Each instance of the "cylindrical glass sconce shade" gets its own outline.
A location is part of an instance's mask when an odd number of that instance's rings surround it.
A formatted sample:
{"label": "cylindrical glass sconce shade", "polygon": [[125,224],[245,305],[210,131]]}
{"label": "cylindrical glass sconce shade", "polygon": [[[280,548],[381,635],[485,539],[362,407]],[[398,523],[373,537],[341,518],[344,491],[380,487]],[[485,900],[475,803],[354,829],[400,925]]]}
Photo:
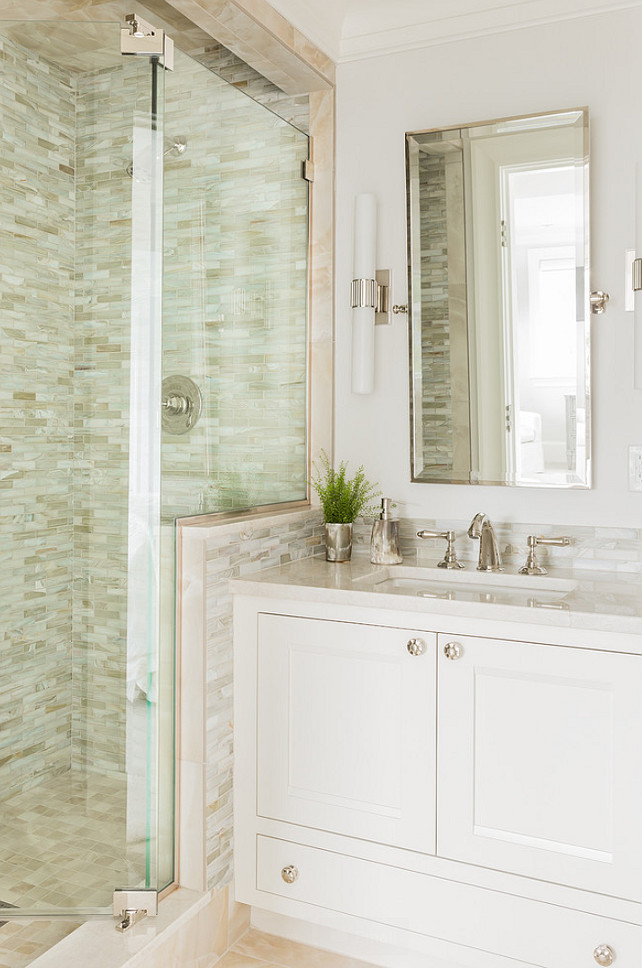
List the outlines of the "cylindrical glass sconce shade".
{"label": "cylindrical glass sconce shade", "polygon": [[[634,320],[633,343],[634,380],[634,388],[642,391],[642,292],[638,291],[634,293]],[[638,162],[636,166],[636,249],[635,254],[636,258],[642,257],[642,162]]]}

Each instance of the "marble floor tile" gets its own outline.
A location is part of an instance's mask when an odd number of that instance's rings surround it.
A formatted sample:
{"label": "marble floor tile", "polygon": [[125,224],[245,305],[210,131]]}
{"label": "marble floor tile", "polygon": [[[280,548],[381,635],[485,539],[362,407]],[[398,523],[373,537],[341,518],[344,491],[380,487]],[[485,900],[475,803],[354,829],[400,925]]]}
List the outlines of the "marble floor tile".
{"label": "marble floor tile", "polygon": [[79,922],[67,920],[9,921],[0,928],[0,968],[25,968],[36,958],[55,945],[79,926]]}
{"label": "marble floor tile", "polygon": [[2,823],[0,827],[0,901],[25,909],[47,913],[54,909],[72,912],[79,908],[110,907],[113,889],[124,884],[131,887],[143,882],[145,874],[145,830],[139,823],[133,830],[127,807],[127,778],[123,776],[108,776],[71,771],[42,781],[31,789],[1,799]]}
{"label": "marble floor tile", "polygon": [[274,968],[269,963],[232,950],[224,955],[220,960],[216,962],[215,968]]}
{"label": "marble floor tile", "polygon": [[224,960],[216,964],[216,968],[375,968],[370,963],[337,954],[251,929],[233,946],[228,954],[240,955],[253,960],[227,963]]}

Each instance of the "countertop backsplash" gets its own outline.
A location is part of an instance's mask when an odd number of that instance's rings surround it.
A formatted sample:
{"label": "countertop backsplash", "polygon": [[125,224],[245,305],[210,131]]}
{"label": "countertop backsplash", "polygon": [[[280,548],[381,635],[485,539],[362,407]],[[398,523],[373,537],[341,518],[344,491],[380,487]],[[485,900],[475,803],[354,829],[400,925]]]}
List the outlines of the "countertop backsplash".
{"label": "countertop backsplash", "polygon": [[[505,523],[493,520],[502,559],[508,570],[517,570],[525,561],[527,553],[527,539],[529,535],[556,536],[569,536],[572,544],[563,548],[540,546],[537,550],[538,559],[544,566],[631,574],[642,573],[642,529],[607,528],[519,523]],[[420,539],[415,535],[420,529],[453,530],[457,533],[456,548],[459,559],[464,562],[476,563],[479,552],[479,543],[466,535],[470,521],[421,518],[405,518],[400,515],[402,550],[405,558],[422,561],[440,556],[445,548],[445,542],[439,539]],[[359,519],[355,524],[353,536],[354,550],[368,552],[373,519]]]}

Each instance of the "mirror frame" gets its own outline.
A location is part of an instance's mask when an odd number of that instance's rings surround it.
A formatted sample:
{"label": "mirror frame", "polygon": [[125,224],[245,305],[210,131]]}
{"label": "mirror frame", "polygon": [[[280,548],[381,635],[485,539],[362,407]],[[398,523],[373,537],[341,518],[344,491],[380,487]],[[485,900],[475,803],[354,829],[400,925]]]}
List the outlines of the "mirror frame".
{"label": "mirror frame", "polygon": [[[590,216],[589,205],[590,183],[589,154],[589,109],[585,106],[536,112],[411,131],[405,133],[408,300],[409,382],[410,458],[410,479],[412,483],[546,488],[551,489],[590,489],[592,485],[592,448],[591,361],[590,252]],[[548,117],[562,114],[580,114],[583,119],[582,151],[584,178],[583,205],[583,284],[584,326],[583,335],[584,357],[584,384],[578,383],[578,391],[584,390],[585,412],[584,443],[585,449],[585,479],[577,482],[497,481],[475,480],[473,470],[467,480],[449,480],[437,477],[416,476],[415,448],[417,428],[414,402],[416,381],[414,372],[416,335],[414,329],[413,269],[411,169],[410,153],[412,140],[424,135],[461,131],[481,127]],[[471,312],[468,296],[468,280],[471,269],[466,264],[465,271],[467,292],[465,306],[466,332],[470,319]],[[470,438],[470,381],[469,377],[466,397],[468,406],[468,432]]]}

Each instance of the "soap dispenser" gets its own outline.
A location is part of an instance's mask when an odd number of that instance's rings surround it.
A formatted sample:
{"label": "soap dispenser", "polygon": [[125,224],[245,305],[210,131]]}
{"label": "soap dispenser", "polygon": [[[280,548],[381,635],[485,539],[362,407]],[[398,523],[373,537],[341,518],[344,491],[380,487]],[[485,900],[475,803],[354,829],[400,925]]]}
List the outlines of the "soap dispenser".
{"label": "soap dispenser", "polygon": [[383,498],[381,502],[381,510],[379,519],[374,521],[372,530],[370,559],[373,564],[399,564],[402,560],[400,541],[400,521],[391,519],[392,502],[390,498]]}

